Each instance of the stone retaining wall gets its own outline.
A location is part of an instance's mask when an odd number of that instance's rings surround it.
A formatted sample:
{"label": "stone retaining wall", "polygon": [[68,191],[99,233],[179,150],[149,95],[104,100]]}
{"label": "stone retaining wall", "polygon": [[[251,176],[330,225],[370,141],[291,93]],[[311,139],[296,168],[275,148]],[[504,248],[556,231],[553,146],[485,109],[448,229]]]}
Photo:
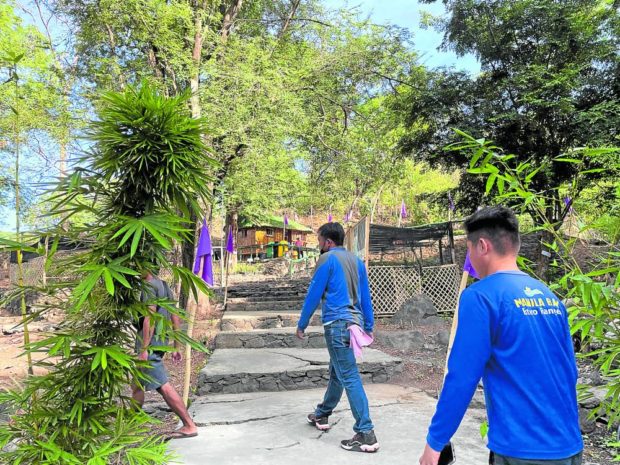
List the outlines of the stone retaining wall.
{"label": "stone retaining wall", "polygon": [[[284,391],[302,389],[322,388],[326,387],[329,379],[329,369],[324,367],[300,371],[277,373],[243,373],[223,375],[215,375],[207,376],[201,373],[197,385],[197,395],[204,395],[211,393],[241,393],[261,391]],[[385,383],[396,373],[402,370],[400,360],[388,363],[382,363],[358,365],[363,382],[368,383]]]}
{"label": "stone retaining wall", "polygon": [[315,333],[307,332],[306,337],[302,340],[296,337],[295,332],[295,328],[291,328],[290,334],[240,332],[222,333],[218,334],[215,342],[216,348],[229,348],[233,349],[238,348],[321,348],[325,347],[325,340],[322,333]]}

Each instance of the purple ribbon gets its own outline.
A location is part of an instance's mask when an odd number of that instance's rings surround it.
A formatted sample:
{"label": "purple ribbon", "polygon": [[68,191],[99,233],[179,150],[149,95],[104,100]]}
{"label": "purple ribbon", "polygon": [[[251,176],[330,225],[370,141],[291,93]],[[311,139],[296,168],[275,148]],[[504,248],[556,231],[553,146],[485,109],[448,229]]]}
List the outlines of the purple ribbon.
{"label": "purple ribbon", "polygon": [[202,266],[202,272],[201,277],[208,285],[213,286],[214,281],[212,259],[212,245],[209,230],[205,219],[203,223],[201,230],[198,243],[193,271],[194,274],[198,274]]}
{"label": "purple ribbon", "polygon": [[227,239],[227,243],[226,248],[227,252],[232,253],[234,252],[234,243],[233,238],[232,227],[229,227],[229,230]]}

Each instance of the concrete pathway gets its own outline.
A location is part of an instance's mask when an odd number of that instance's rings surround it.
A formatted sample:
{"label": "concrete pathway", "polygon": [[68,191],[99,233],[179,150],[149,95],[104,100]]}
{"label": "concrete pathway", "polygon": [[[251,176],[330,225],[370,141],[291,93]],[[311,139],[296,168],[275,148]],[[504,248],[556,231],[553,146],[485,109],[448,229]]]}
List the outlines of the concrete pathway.
{"label": "concrete pathway", "polygon": [[[269,289],[254,285],[247,285],[231,291],[231,298],[236,299],[224,314],[221,324],[222,334],[216,339],[215,350],[199,375],[194,403],[190,410],[199,428],[199,437],[170,441],[170,448],[178,454],[180,463],[188,465],[216,464],[220,465],[379,464],[383,465],[416,464],[425,444],[426,430],[435,408],[435,399],[420,391],[387,384],[392,375],[401,370],[401,360],[375,349],[366,349],[358,365],[371,405],[371,414],[381,449],[377,454],[351,453],[340,448],[340,441],[353,437],[353,420],[345,395],[338,410],[329,418],[334,427],[328,432],[321,432],[307,423],[306,417],[322,399],[329,376],[329,356],[324,343],[319,314],[315,315],[306,343],[295,342],[294,335],[301,303],[281,299],[283,294],[289,296],[300,292],[299,288],[308,283],[277,283],[277,295],[270,296]],[[482,410],[472,410],[455,438],[460,464],[485,464],[487,454],[478,431],[483,415]]]}
{"label": "concrete pathway", "polygon": [[[313,389],[296,391],[209,395],[198,399],[190,410],[199,427],[199,437],[170,441],[170,449],[177,454],[179,463],[187,465],[215,464],[220,465],[256,465],[347,464],[416,465],[424,446],[427,427],[435,408],[435,400],[419,390],[387,384],[370,384],[365,387],[371,406],[371,414],[381,448],[375,455],[349,452],[339,448],[340,440],[351,438],[354,421],[344,395],[338,410],[329,418],[333,428],[328,432],[321,432],[307,424],[305,417],[322,398],[325,389]],[[479,427],[484,417],[484,410],[470,408],[454,439],[458,464],[473,465],[487,463],[488,453],[479,433]]]}

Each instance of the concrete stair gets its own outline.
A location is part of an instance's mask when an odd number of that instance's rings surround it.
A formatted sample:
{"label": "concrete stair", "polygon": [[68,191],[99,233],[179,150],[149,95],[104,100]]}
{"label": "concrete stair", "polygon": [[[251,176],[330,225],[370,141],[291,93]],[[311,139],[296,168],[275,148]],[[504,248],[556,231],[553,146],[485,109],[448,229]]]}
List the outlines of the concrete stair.
{"label": "concrete stair", "polygon": [[247,331],[222,331],[216,336],[215,343],[216,349],[223,348],[235,349],[238,348],[322,348],[326,347],[324,337],[323,326],[306,327],[306,338],[302,340],[296,337],[295,331],[295,327],[288,327]]}
{"label": "concrete stair", "polygon": [[304,300],[303,299],[285,300],[264,300],[254,301],[245,299],[241,300],[236,299],[227,301],[226,310],[235,312],[238,311],[266,311],[270,312],[285,311],[300,311],[303,305]]}
{"label": "concrete stair", "polygon": [[[315,312],[303,340],[297,339],[295,332],[309,280],[271,282],[247,283],[230,289],[226,309],[221,321],[221,332],[216,336],[215,349],[206,366],[200,373],[197,385],[197,395],[203,395],[214,393],[245,393],[261,391],[281,391],[325,387],[329,379],[329,355],[325,347],[324,332],[319,311]],[[386,383],[395,372],[401,371],[401,360],[376,350],[365,349],[363,360],[358,360],[358,367],[364,383]]]}
{"label": "concrete stair", "polygon": [[[250,331],[260,329],[287,328],[295,328],[300,317],[300,312],[275,312],[259,311],[255,312],[245,311],[236,312],[230,311],[225,312],[221,322],[221,327],[222,331],[231,332]],[[310,322],[311,326],[321,325],[320,315],[315,313]]]}
{"label": "concrete stair", "polygon": [[[279,391],[325,387],[329,379],[329,353],[324,349],[301,348],[282,348],[280,349],[218,349],[212,354],[206,367],[201,370],[197,384],[197,395],[204,395],[211,393],[243,393],[261,391]],[[357,364],[364,383],[385,383],[393,375],[401,370],[401,360],[374,349],[365,349],[363,360]]]}

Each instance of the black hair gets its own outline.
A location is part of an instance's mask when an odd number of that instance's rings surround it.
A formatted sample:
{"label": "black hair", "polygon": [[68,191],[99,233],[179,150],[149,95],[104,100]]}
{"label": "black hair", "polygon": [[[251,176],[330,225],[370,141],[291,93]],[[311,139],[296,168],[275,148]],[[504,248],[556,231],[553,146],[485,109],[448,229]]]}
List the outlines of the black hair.
{"label": "black hair", "polygon": [[332,240],[336,246],[343,246],[345,234],[344,229],[340,223],[336,222],[330,222],[322,225],[318,230],[318,234],[323,238]]}
{"label": "black hair", "polygon": [[472,242],[477,242],[480,237],[484,237],[490,241],[495,249],[500,255],[504,255],[508,252],[518,252],[520,247],[519,223],[513,211],[509,208],[501,206],[485,207],[479,210],[465,220],[464,225],[467,235],[467,239]]}

